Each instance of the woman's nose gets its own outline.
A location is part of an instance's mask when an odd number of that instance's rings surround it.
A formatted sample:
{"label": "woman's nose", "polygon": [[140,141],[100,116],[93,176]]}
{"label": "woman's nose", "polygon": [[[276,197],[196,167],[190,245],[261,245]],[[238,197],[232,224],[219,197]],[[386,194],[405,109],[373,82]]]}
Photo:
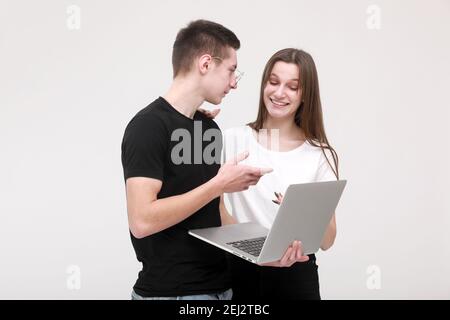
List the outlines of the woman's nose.
{"label": "woman's nose", "polygon": [[274,93],[274,96],[279,97],[283,97],[284,95],[284,90],[283,86],[279,86]]}

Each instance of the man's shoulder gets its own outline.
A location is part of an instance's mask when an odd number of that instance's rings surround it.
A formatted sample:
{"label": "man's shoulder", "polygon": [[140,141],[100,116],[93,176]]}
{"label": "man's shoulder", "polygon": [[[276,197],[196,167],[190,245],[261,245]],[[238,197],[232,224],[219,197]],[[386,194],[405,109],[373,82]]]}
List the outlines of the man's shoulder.
{"label": "man's shoulder", "polygon": [[135,115],[133,119],[147,120],[150,121],[155,120],[159,120],[165,117],[166,117],[166,113],[167,113],[165,109],[164,102],[161,98],[158,98],[152,102],[148,105],[142,109]]}
{"label": "man's shoulder", "polygon": [[167,116],[164,108],[163,103],[161,103],[160,99],[157,99],[151,103],[144,108],[137,112],[129,122],[126,129],[127,131],[134,130],[151,132],[152,131],[164,129]]}

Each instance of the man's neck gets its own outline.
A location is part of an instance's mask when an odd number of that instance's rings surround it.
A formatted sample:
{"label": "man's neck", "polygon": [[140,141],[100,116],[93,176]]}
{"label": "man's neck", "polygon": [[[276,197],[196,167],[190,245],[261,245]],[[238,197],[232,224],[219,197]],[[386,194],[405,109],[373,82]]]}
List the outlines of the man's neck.
{"label": "man's neck", "polygon": [[192,119],[197,109],[203,104],[204,100],[202,96],[199,92],[196,82],[191,79],[185,78],[176,78],[173,82],[169,90],[163,97],[167,101],[179,112],[187,117]]}

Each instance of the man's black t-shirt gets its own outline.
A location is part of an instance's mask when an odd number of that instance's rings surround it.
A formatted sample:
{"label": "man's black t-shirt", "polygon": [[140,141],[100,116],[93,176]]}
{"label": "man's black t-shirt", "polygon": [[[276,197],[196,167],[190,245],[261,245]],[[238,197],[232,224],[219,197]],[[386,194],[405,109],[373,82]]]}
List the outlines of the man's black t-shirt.
{"label": "man's black t-shirt", "polygon": [[[147,177],[163,181],[162,186],[157,199],[183,194],[205,183],[216,175],[220,167],[220,162],[204,161],[199,155],[206,149],[210,151],[213,138],[202,139],[204,133],[209,129],[219,130],[217,124],[197,111],[192,120],[177,111],[164,98],[160,97],[135,115],[126,128],[122,143],[122,162],[125,180],[131,177]],[[224,252],[189,235],[189,229],[221,226],[218,197],[180,223],[154,234],[140,239],[134,237],[130,232],[132,243],[138,259],[143,265],[134,288],[135,292],[143,296],[171,296],[214,293],[226,290],[231,286],[226,259]],[[180,150],[182,140],[190,143],[190,150]],[[209,154],[220,156],[222,143],[220,138],[220,148]],[[174,155],[181,155],[184,160],[181,164],[179,158],[174,160]],[[189,138],[185,136],[189,131]]]}

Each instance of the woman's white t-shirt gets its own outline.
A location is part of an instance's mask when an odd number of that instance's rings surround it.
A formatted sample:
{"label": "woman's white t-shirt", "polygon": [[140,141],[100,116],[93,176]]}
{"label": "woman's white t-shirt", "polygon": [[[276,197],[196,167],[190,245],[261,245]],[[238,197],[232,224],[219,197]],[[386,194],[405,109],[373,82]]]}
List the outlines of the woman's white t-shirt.
{"label": "woman's white t-shirt", "polygon": [[[271,201],[276,199],[274,192],[280,192],[284,195],[287,188],[290,184],[337,180],[320,147],[313,146],[306,141],[301,146],[286,152],[269,150],[260,144],[253,135],[253,131],[248,125],[225,130],[223,134],[223,143],[222,162],[226,161],[245,151],[249,151],[249,157],[240,163],[258,167],[267,167],[272,168],[273,172],[264,175],[257,184],[242,192],[227,193],[226,196],[232,208],[231,214],[240,222],[257,222],[267,228],[271,228],[279,206]],[[333,159],[329,150],[325,148],[325,152],[330,162],[334,166]]]}

